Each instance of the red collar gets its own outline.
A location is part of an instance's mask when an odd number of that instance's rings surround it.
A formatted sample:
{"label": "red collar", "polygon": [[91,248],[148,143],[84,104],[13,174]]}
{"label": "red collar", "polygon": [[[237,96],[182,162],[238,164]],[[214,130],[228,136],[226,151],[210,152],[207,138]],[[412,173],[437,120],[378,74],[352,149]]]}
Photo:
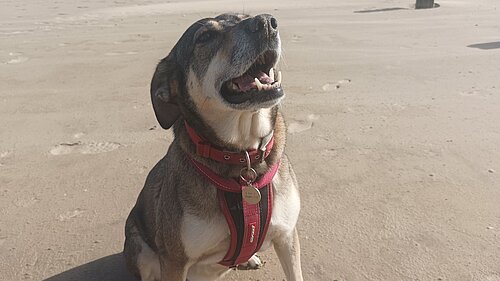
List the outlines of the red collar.
{"label": "red collar", "polygon": [[[196,153],[200,156],[205,158],[209,158],[218,162],[236,165],[244,165],[246,161],[245,152],[235,152],[225,151],[217,148],[208,142],[208,141],[198,134],[197,134],[195,130],[185,122],[185,126],[187,130],[189,136],[192,141],[196,147]],[[274,137],[271,132],[268,139],[266,144],[264,140],[259,149],[255,149],[247,151],[250,157],[250,163],[260,162],[264,160],[270,153],[273,147],[274,141]]]}

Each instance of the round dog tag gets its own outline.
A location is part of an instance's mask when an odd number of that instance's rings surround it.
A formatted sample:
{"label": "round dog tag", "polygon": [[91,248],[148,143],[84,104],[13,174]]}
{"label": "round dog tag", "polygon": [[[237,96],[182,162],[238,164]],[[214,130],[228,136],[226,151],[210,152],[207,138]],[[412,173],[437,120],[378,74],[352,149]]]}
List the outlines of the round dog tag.
{"label": "round dog tag", "polygon": [[253,186],[251,185],[247,186],[245,186],[242,191],[242,197],[247,203],[252,204],[257,204],[260,202],[261,198],[261,194],[259,190]]}

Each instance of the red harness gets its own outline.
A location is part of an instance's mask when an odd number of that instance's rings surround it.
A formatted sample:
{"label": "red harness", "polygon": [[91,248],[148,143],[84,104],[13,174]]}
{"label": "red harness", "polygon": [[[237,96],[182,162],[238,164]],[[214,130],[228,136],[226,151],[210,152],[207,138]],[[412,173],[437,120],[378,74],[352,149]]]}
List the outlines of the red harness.
{"label": "red harness", "polygon": [[[233,267],[248,261],[261,247],[267,232],[269,226],[272,213],[273,196],[272,185],[272,181],[278,170],[280,162],[273,165],[271,169],[254,182],[249,183],[242,179],[224,178],[214,172],[206,166],[189,157],[190,161],[199,173],[210,181],[217,189],[217,194],[220,208],[225,217],[230,230],[231,240],[230,247],[223,260],[218,263],[225,266]],[[215,160],[219,162],[235,164],[245,164],[246,160],[246,152],[238,153],[222,151],[212,146],[200,136],[186,123],[185,124],[189,135],[192,140],[197,146],[197,154],[201,156]],[[248,151],[250,162],[259,160],[268,156],[272,148],[274,139],[272,137],[264,150],[259,155],[259,150]],[[242,193],[248,188],[253,188],[259,191],[261,197],[258,203],[253,204],[243,199]],[[226,159],[225,155],[229,155],[231,159]],[[209,149],[198,149],[201,146]]]}

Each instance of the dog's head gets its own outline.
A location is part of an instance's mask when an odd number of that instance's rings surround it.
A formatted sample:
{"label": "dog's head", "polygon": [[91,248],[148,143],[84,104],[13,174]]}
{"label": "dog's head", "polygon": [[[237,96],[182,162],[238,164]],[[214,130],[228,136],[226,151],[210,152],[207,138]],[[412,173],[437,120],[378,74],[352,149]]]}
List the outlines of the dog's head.
{"label": "dog's head", "polygon": [[166,129],[171,127],[182,113],[191,110],[198,112],[206,110],[211,111],[256,111],[260,109],[272,107],[279,103],[284,95],[281,85],[281,73],[274,70],[279,59],[281,48],[276,19],[270,15],[263,14],[253,17],[237,14],[225,14],[212,18],[207,18],[198,21],[188,28],[166,58],[159,63],[151,83],[151,97],[156,116],[161,126]]}

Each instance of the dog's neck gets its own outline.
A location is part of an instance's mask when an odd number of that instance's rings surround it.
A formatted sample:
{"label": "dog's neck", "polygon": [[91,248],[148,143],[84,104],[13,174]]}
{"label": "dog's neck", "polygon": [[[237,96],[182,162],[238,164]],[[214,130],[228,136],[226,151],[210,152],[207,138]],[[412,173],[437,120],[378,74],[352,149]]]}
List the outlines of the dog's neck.
{"label": "dog's neck", "polygon": [[[189,134],[185,122],[200,136],[204,138],[214,146],[220,149],[234,152],[255,149],[266,135],[273,131],[274,143],[270,153],[263,163],[255,163],[252,167],[257,171],[258,175],[265,173],[269,168],[280,160],[284,151],[286,139],[286,130],[284,121],[278,107],[272,108],[259,113],[261,116],[252,117],[258,112],[251,114],[235,114],[235,116],[221,115],[213,115],[220,118],[213,118],[205,119],[201,116],[200,112],[190,111],[188,107],[183,108],[185,115],[174,124],[175,144],[180,145],[181,149],[192,158],[206,166],[210,167],[215,173],[229,177],[238,177],[241,169],[241,165],[226,164],[198,155],[197,148]],[[240,137],[238,134],[242,127],[239,122],[243,123],[248,127]],[[241,139],[241,143],[236,143]],[[242,118],[247,118],[241,121]]]}
{"label": "dog's neck", "polygon": [[235,148],[243,150],[257,149],[263,138],[270,134],[274,127],[272,113],[272,109],[268,108],[264,108],[254,112],[242,111],[212,112],[205,114],[201,113],[204,120],[210,128],[212,128],[217,138]]}

